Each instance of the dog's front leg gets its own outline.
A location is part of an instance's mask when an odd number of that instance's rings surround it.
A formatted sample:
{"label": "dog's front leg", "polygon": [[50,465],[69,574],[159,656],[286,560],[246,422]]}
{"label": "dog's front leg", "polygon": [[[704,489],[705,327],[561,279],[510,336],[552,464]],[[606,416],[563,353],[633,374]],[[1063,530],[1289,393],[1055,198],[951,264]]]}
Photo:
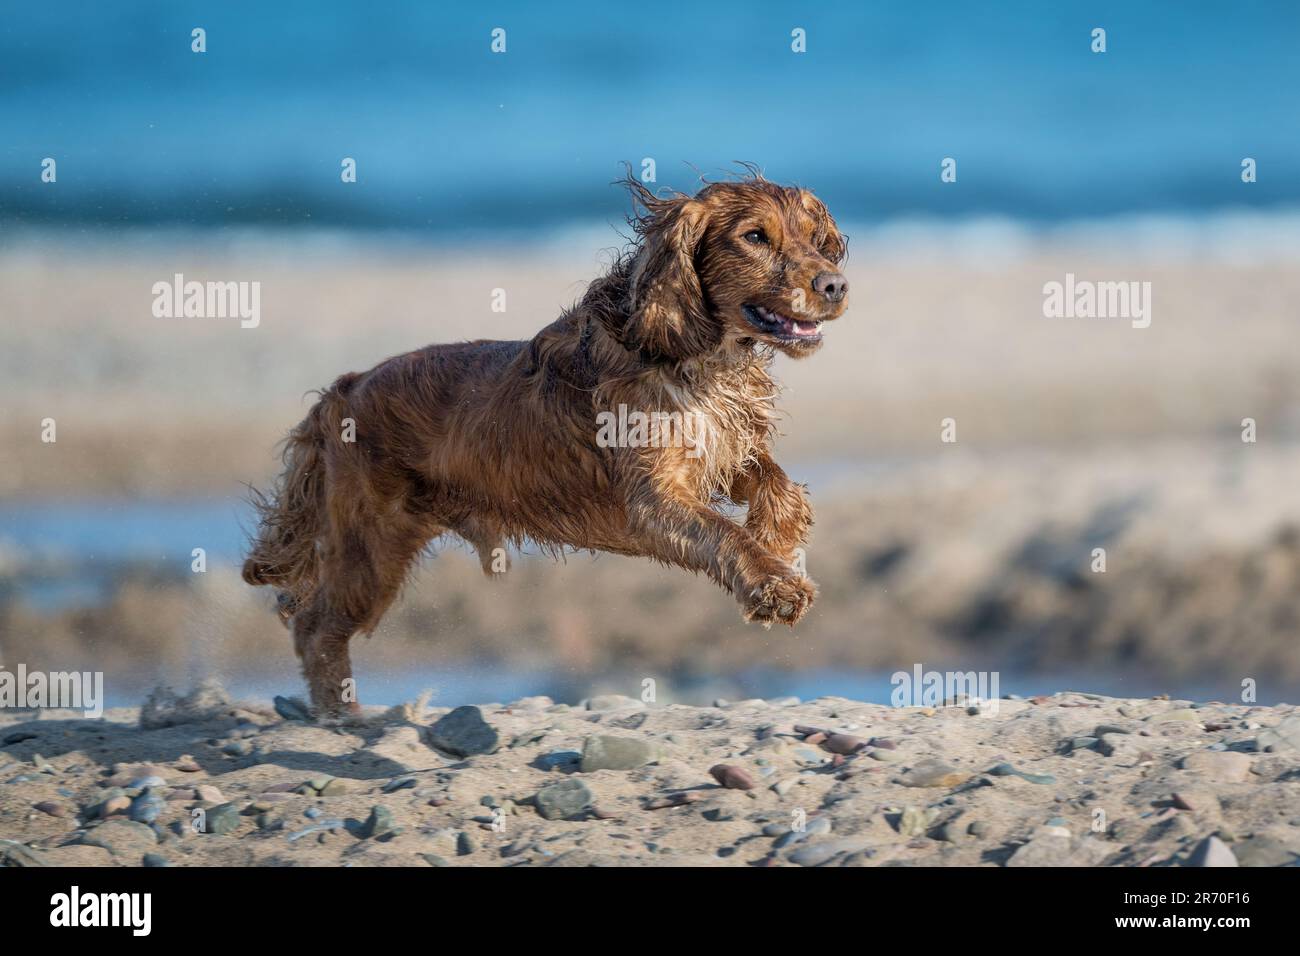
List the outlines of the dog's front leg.
{"label": "dog's front leg", "polygon": [[737,478],[732,487],[730,497],[738,504],[748,504],[745,526],[758,542],[788,562],[794,563],[796,550],[806,545],[810,528],[813,522],[813,511],[804,486],[792,482],[775,461],[764,453]]}
{"label": "dog's front leg", "polygon": [[774,621],[793,626],[807,611],[816,596],[816,585],[763,545],[750,532],[703,503],[683,495],[643,489],[628,506],[633,533],[653,557],[692,570],[701,571],[738,598],[746,621],[757,621],[768,627]]}

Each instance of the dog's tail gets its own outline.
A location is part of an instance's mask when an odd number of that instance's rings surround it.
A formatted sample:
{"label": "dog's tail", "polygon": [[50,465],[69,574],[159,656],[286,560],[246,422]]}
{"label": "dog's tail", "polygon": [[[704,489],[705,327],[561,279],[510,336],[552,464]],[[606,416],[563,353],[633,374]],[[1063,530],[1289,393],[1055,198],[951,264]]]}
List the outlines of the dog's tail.
{"label": "dog's tail", "polygon": [[273,489],[267,494],[250,487],[250,501],[258,514],[259,526],[251,541],[248,555],[242,570],[242,578],[250,585],[271,585],[278,589],[278,610],[285,623],[315,590],[320,574],[317,543],[327,520],[325,449],[333,419],[338,417],[339,394],[335,386],[325,391],[302,422],[293,429],[285,440],[282,455],[284,468]]}

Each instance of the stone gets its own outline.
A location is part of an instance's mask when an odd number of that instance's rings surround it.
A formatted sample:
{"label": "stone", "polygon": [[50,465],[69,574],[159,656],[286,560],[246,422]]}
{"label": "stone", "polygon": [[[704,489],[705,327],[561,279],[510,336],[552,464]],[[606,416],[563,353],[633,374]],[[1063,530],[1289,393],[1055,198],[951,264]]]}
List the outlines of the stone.
{"label": "stone", "polygon": [[273,700],[274,711],[285,720],[310,721],[310,709],[300,698],[292,697],[275,696]]}
{"label": "stone", "polygon": [[395,823],[391,810],[382,805],[374,805],[369,816],[363,825],[361,831],[362,839],[379,839],[397,834],[400,830]]}
{"label": "stone", "polygon": [[581,756],[580,769],[584,774],[600,770],[631,770],[654,761],[657,757],[653,745],[647,741],[635,738],[611,736],[589,736],[585,740]]}
{"label": "stone", "polygon": [[143,824],[123,819],[114,819],[106,822],[85,833],[74,842],[82,845],[100,847],[106,850],[115,857],[122,859],[138,860],[144,852],[150,852],[157,844],[157,836],[153,829]]}
{"label": "stone", "polygon": [[1015,868],[1030,867],[1064,867],[1097,865],[1108,851],[1103,844],[1091,838],[1074,841],[1062,827],[1044,827],[1039,829],[1031,840],[1022,846],[1008,859],[1006,866]]}
{"label": "stone", "polygon": [[544,787],[535,795],[534,802],[539,815],[548,820],[562,820],[578,816],[591,806],[593,799],[592,793],[582,781],[571,778]]}
{"label": "stone", "polygon": [[904,809],[900,815],[897,824],[897,830],[900,835],[906,837],[924,836],[929,827],[933,824],[939,814],[935,808],[921,808],[912,806]]}
{"label": "stone", "polygon": [[0,839],[0,866],[18,868],[38,868],[52,865],[45,855],[40,851],[13,840]]}
{"label": "stone", "polygon": [[790,862],[807,867],[821,866],[838,857],[866,850],[869,844],[867,838],[859,836],[850,836],[836,839],[807,843],[790,852],[788,858]]}
{"label": "stone", "polygon": [[1253,836],[1234,845],[1233,853],[1240,867],[1294,867],[1300,859],[1297,853],[1275,839],[1265,836]]}
{"label": "stone", "polygon": [[898,778],[897,781],[904,786],[914,788],[952,788],[966,782],[971,776],[968,772],[960,771],[936,759],[928,758],[915,764],[909,772]]}
{"label": "stone", "polygon": [[718,764],[710,769],[709,773],[723,788],[730,789],[752,790],[757,785],[752,776],[745,769],[732,765]]}
{"label": "stone", "polygon": [[319,791],[320,796],[324,797],[339,796],[354,792],[356,788],[355,782],[344,778],[331,778]]}
{"label": "stone", "polygon": [[825,750],[834,754],[847,755],[854,754],[868,746],[867,741],[863,738],[848,734],[835,733],[828,736],[822,745]]}
{"label": "stone", "polygon": [[1256,737],[1256,748],[1260,751],[1271,751],[1300,750],[1300,715],[1286,717],[1274,727],[1261,729]]}
{"label": "stone", "polygon": [[1239,864],[1231,849],[1221,840],[1214,835],[1208,837],[1197,846],[1189,857],[1186,865],[1190,867],[1237,867]]}
{"label": "stone", "polygon": [[1184,757],[1179,765],[1183,770],[1199,774],[1219,782],[1239,783],[1248,779],[1253,759],[1247,754],[1228,751],[1219,752],[1204,750],[1194,752]]}
{"label": "stone", "polygon": [[467,705],[456,708],[435,722],[428,730],[429,740],[435,748],[462,757],[492,753],[498,748],[500,741],[497,731],[486,722],[477,706]]}
{"label": "stone", "polygon": [[609,694],[594,696],[586,701],[586,710],[591,711],[611,711],[632,708],[643,709],[645,705],[642,701],[624,695]]}
{"label": "stone", "polygon": [[234,802],[226,802],[218,805],[207,810],[203,819],[203,832],[217,836],[229,834],[239,826],[240,820],[239,810]]}

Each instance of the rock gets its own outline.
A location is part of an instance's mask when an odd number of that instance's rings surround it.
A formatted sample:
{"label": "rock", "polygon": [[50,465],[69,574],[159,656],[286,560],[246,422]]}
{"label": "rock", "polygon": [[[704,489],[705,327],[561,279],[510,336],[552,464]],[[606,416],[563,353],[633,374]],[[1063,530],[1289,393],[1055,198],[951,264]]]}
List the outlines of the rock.
{"label": "rock", "polygon": [[0,867],[25,868],[32,868],[45,867],[51,864],[42,852],[13,840],[0,839]]}
{"label": "rock", "polygon": [[563,766],[579,763],[582,756],[581,752],[570,750],[555,750],[536,758],[535,764],[539,769],[550,770]]}
{"label": "rock", "polygon": [[374,805],[369,816],[361,828],[361,838],[366,839],[379,839],[397,834],[400,830],[396,826],[391,810],[382,805]]}
{"label": "rock", "polygon": [[1190,867],[1237,867],[1239,864],[1231,849],[1221,840],[1216,836],[1209,836],[1198,845],[1188,859],[1186,865]]}
{"label": "rock", "polygon": [[863,738],[848,734],[836,734],[829,735],[822,744],[825,750],[834,754],[847,755],[854,754],[868,746],[867,741]]}
{"label": "rock", "polygon": [[142,866],[150,868],[164,868],[170,865],[166,857],[160,854],[154,853],[145,853],[142,858]]}
{"label": "rock", "polygon": [[928,758],[914,765],[909,772],[898,778],[897,782],[907,787],[918,788],[950,788],[958,786],[967,781],[971,776],[968,772],[960,771],[936,759]]}
{"label": "rock", "polygon": [[216,681],[205,681],[185,696],[177,696],[170,688],[161,686],[152,690],[140,710],[140,727],[144,730],[153,730],[184,724],[208,721],[229,711],[232,705],[230,698]]}
{"label": "rock", "polygon": [[1166,711],[1162,714],[1158,714],[1151,718],[1152,722],[1171,722],[1175,721],[1195,723],[1199,723],[1203,720],[1199,711],[1187,708]]}
{"label": "rock", "polygon": [[924,836],[926,832],[938,817],[938,811],[934,808],[921,808],[912,806],[904,809],[900,815],[897,825],[897,831],[901,836],[908,837]]}
{"label": "rock", "polygon": [[804,844],[790,853],[787,859],[798,865],[808,867],[820,866],[840,856],[859,852],[867,848],[869,842],[865,837],[853,836]]}
{"label": "rock", "polygon": [[1300,750],[1300,714],[1282,719],[1276,726],[1260,730],[1256,737],[1256,748],[1260,751],[1273,751]]}
{"label": "rock", "polygon": [[586,701],[586,710],[591,711],[611,711],[632,708],[643,709],[645,705],[642,701],[628,696],[612,694],[594,696]]}
{"label": "rock", "polygon": [[107,819],[112,816],[124,813],[129,810],[131,803],[131,799],[124,795],[116,795],[102,802],[99,806],[97,814],[101,819]]}
{"label": "rock", "polygon": [[52,801],[44,801],[34,804],[34,809],[56,818],[64,818],[68,816],[68,809],[62,804]]}
{"label": "rock", "polygon": [[1089,837],[1076,841],[1068,835],[1068,830],[1058,827],[1042,827],[1030,841],[1019,848],[1007,861],[1006,867],[1057,867],[1097,865],[1107,852],[1103,844]]}
{"label": "rock", "polygon": [[241,740],[230,741],[221,748],[222,753],[234,757],[239,757],[248,756],[252,751],[252,745],[246,740]]}
{"label": "rock", "polygon": [[586,784],[579,780],[571,778],[544,787],[535,795],[534,802],[538,813],[547,820],[558,820],[569,819],[582,813],[593,803],[593,796]]}
{"label": "rock", "polygon": [[1219,752],[1205,750],[1193,752],[1183,758],[1180,765],[1182,769],[1202,775],[1216,781],[1238,783],[1248,779],[1253,759],[1247,754],[1229,751]]}
{"label": "rock", "polygon": [[285,720],[310,721],[310,709],[300,698],[292,697],[274,696],[273,703],[275,712]]}
{"label": "rock", "polygon": [[354,781],[349,780],[342,778],[332,778],[319,790],[319,794],[323,797],[338,796],[354,792],[356,788]]}
{"label": "rock", "polygon": [[1234,845],[1233,853],[1240,867],[1286,867],[1295,866],[1299,858],[1297,853],[1278,841],[1266,836],[1257,835]]}
{"label": "rock", "polygon": [[217,787],[210,785],[201,785],[195,788],[194,792],[196,799],[202,802],[216,804],[224,802],[225,798],[221,791]]}
{"label": "rock", "polygon": [[610,770],[630,770],[654,761],[656,757],[655,749],[650,742],[636,738],[609,736],[589,736],[585,740],[581,756],[580,770],[584,773],[605,769]]}
{"label": "rock", "polygon": [[159,816],[166,808],[166,802],[151,790],[147,790],[130,802],[129,817],[132,821],[147,824],[151,824],[156,822]]}
{"label": "rock", "polygon": [[241,817],[237,806],[232,801],[207,809],[203,818],[203,832],[218,836],[228,834],[236,829],[239,825]]}
{"label": "rock", "polygon": [[431,726],[428,731],[429,739],[435,748],[463,757],[494,752],[499,745],[499,737],[495,729],[485,721],[478,706],[466,705],[454,709]]}
{"label": "rock", "polygon": [[167,785],[166,780],[161,776],[153,774],[137,777],[128,782],[126,785],[128,789],[134,789],[143,790],[153,788],[161,788]]}
{"label": "rock", "polygon": [[479,847],[471,834],[465,831],[461,831],[457,837],[456,849],[457,855],[462,856],[472,855]]}
{"label": "rock", "polygon": [[752,790],[757,784],[751,775],[742,768],[725,764],[718,764],[711,768],[709,773],[722,787],[730,789]]}
{"label": "rock", "polygon": [[1034,784],[1048,785],[1056,783],[1056,778],[1049,774],[1032,774],[1019,770],[1009,763],[999,763],[992,768],[986,773],[996,776],[1015,776]]}
{"label": "rock", "polygon": [[157,844],[157,836],[152,828],[140,823],[122,819],[114,819],[106,822],[85,833],[74,842],[82,845],[100,847],[106,850],[115,857],[122,859],[139,860],[144,852],[150,852]]}

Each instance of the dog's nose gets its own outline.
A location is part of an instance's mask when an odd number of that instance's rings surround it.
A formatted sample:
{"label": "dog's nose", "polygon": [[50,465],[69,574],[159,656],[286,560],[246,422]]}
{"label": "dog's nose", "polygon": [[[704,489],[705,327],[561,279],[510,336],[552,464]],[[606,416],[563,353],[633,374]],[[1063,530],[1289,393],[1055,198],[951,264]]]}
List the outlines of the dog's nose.
{"label": "dog's nose", "polygon": [[847,293],[848,287],[847,279],[841,274],[837,272],[825,272],[817,275],[812,282],[813,290],[830,302],[836,303],[842,300]]}

